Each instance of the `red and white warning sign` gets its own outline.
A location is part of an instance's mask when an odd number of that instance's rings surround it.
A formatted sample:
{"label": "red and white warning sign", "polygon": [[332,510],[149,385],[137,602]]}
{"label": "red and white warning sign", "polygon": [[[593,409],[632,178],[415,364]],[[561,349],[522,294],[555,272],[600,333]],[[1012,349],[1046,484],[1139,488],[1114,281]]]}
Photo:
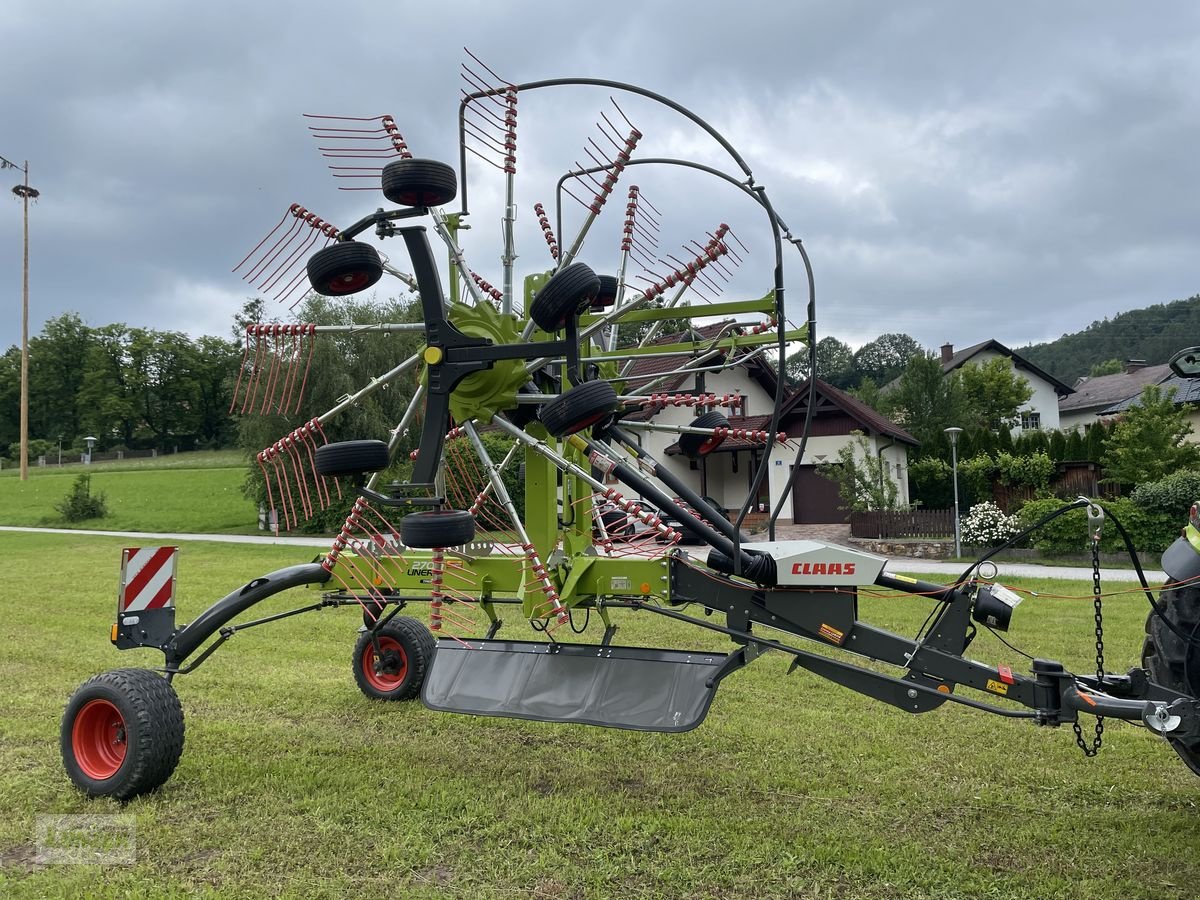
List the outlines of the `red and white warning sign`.
{"label": "red and white warning sign", "polygon": [[119,613],[125,613],[173,606],[178,547],[141,547],[123,549],[119,598]]}

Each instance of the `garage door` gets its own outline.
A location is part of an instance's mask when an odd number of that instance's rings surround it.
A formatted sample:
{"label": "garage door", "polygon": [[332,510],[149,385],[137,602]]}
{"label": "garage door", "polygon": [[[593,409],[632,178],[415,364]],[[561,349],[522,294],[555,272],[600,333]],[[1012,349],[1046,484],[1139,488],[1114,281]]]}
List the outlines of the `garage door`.
{"label": "garage door", "polygon": [[793,500],[794,524],[819,524],[842,523],[848,521],[847,511],[842,508],[837,483],[818,474],[815,466],[807,465],[794,469]]}

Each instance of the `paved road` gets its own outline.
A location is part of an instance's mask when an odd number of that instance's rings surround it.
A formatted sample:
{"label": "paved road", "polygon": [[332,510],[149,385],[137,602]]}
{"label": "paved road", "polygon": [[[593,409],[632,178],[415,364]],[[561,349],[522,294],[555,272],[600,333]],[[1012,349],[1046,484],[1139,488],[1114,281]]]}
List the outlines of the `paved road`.
{"label": "paved road", "polygon": [[[303,547],[329,547],[331,539],[327,537],[277,537],[273,535],[239,535],[164,533],[35,528],[0,526],[0,532],[17,532],[51,534],[92,535],[129,538],[141,541],[173,542],[186,541],[202,541],[249,544],[264,544]],[[1092,576],[1090,567],[1045,566],[1033,564],[1001,563],[997,565],[999,576],[1006,578],[1049,578],[1090,581]],[[910,558],[892,558],[886,569],[895,572],[920,572],[945,576],[948,580],[961,574],[965,566],[961,564]],[[1101,568],[1102,581],[1137,582],[1136,573],[1130,569]],[[1152,587],[1166,580],[1161,570],[1146,569],[1145,574]],[[687,548],[693,556],[702,556],[693,548]]]}

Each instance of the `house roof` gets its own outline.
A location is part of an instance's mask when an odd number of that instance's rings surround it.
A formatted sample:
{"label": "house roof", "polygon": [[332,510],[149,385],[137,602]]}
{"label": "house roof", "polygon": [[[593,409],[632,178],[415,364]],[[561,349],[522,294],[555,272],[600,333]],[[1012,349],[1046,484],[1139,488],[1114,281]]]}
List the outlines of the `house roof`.
{"label": "house roof", "polygon": [[1075,390],[997,341],[990,339],[956,352],[942,362],[943,373],[948,373],[960,367],[981,352],[990,351],[1009,357],[1017,368],[1022,368],[1041,378],[1052,386],[1059,397],[1068,397]]}
{"label": "house roof", "polygon": [[[1200,404],[1200,379],[1188,378],[1182,378],[1176,375],[1172,375],[1158,383],[1164,392],[1175,389],[1174,400],[1175,405],[1189,404]],[[1139,392],[1102,410],[1099,414],[1106,415],[1115,415],[1141,404],[1141,394]]]}
{"label": "house roof", "polygon": [[1131,371],[1082,379],[1076,385],[1074,394],[1060,401],[1059,406],[1060,413],[1100,410],[1119,402],[1139,395],[1143,387],[1148,384],[1158,384],[1171,375],[1169,365],[1163,364],[1143,367]]}
{"label": "house roof", "polygon": [[[657,377],[684,365],[696,356],[692,352],[662,355],[649,355],[636,358],[626,381],[628,390],[635,392]],[[697,351],[705,350],[705,345],[730,332],[733,319],[696,327],[663,336],[652,342],[651,346],[695,342]],[[655,392],[668,392],[676,389],[692,376],[681,374],[662,381],[654,387]],[[712,362],[718,362],[725,357],[723,353]]]}
{"label": "house roof", "polygon": [[[752,431],[764,430],[770,425],[771,415],[749,416],[751,417],[733,416],[728,418],[730,428]],[[729,452],[763,446],[762,442],[753,441],[738,437],[728,436],[712,453]],[[669,455],[677,455],[682,452],[677,441],[665,448],[665,453]]]}
{"label": "house roof", "polygon": [[[908,432],[877,411],[868,406],[850,394],[835,387],[820,379],[816,379],[817,406],[813,416],[819,415],[823,404],[827,409],[831,406],[839,409],[870,432],[884,435],[913,446],[919,446],[920,442]],[[787,415],[803,416],[807,410],[810,380],[806,380],[792,392],[781,408],[781,419]]]}

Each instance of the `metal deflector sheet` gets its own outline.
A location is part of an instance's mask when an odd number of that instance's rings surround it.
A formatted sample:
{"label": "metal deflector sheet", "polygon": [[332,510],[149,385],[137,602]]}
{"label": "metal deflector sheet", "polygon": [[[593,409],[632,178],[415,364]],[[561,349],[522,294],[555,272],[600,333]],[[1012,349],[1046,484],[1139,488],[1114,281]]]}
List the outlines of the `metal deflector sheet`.
{"label": "metal deflector sheet", "polygon": [[714,677],[726,658],[726,654],[611,646],[508,641],[470,641],[467,647],[453,640],[441,639],[421,693],[423,703],[432,710],[664,732],[685,732],[698,726],[706,716],[719,682]]}

